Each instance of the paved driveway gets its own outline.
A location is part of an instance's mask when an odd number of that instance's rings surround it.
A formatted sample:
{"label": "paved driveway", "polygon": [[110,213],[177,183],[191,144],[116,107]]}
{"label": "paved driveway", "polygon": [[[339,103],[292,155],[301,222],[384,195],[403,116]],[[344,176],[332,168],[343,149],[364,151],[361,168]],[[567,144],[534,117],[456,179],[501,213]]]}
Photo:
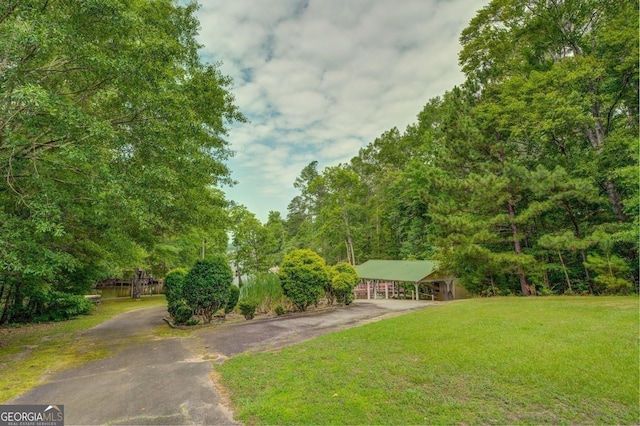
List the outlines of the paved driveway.
{"label": "paved driveway", "polygon": [[121,315],[90,330],[84,337],[87,347],[105,347],[114,351],[112,356],[57,374],[46,383],[8,402],[12,404],[63,404],[65,408],[65,425],[96,425],[101,424],[124,425],[215,425],[236,424],[231,413],[222,403],[211,377],[212,369],[211,358],[221,362],[227,357],[246,351],[260,351],[278,348],[331,332],[428,306],[434,302],[379,300],[375,301],[358,301],[349,307],[294,314],[202,329],[185,338],[149,339],[148,334],[151,329],[163,324],[162,317],[167,314],[165,308],[147,308]]}

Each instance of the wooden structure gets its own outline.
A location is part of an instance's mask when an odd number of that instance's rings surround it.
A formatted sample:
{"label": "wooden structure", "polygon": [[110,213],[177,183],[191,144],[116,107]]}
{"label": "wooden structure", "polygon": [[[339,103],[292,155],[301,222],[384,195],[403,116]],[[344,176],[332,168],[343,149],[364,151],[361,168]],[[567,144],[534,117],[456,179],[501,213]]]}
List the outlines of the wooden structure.
{"label": "wooden structure", "polygon": [[468,291],[456,283],[455,277],[447,276],[437,272],[438,262],[430,260],[415,260],[411,261],[397,260],[371,260],[355,267],[361,280],[361,284],[354,290],[356,298],[364,298],[368,299],[377,298],[410,298],[415,300],[424,299],[444,301],[471,297]]}
{"label": "wooden structure", "polygon": [[126,271],[131,278],[130,280],[119,278],[111,278],[100,281],[93,288],[97,290],[117,289],[118,293],[117,297],[129,296],[135,299],[139,299],[143,295],[160,294],[163,290],[163,280],[154,278],[153,276],[148,274],[140,268],[136,268],[133,272]]}

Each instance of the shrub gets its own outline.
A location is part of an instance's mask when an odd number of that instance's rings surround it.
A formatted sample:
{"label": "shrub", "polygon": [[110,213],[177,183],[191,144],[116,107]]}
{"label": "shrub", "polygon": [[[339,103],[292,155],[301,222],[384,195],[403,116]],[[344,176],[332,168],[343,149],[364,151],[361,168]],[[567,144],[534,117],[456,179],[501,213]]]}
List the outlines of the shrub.
{"label": "shrub", "polygon": [[359,283],[359,277],[355,268],[351,264],[345,263],[339,263],[330,268],[331,281],[328,292],[331,296],[332,301],[334,297],[341,304],[349,305],[353,300],[353,288]]}
{"label": "shrub", "polygon": [[253,299],[246,299],[239,302],[238,306],[243,316],[248,320],[253,319],[255,314],[255,311],[258,305],[257,301]]}
{"label": "shrub", "polygon": [[48,321],[61,321],[70,319],[80,315],[87,315],[91,312],[93,305],[91,301],[80,295],[75,295],[52,290],[47,292],[45,306],[42,313],[35,318],[35,322]]}
{"label": "shrub", "polygon": [[216,311],[217,311],[225,306],[229,297],[229,289],[232,284],[233,278],[232,270],[226,260],[222,256],[218,256],[210,260],[201,260],[189,271],[185,277],[183,285],[183,296],[188,305],[193,309],[199,311],[203,317],[205,323],[210,323]]}
{"label": "shrub", "polygon": [[284,295],[288,297],[299,310],[305,311],[308,306],[317,302],[330,281],[328,271],[324,260],[316,253],[307,249],[298,249],[289,253],[284,257],[279,274]]}
{"label": "shrub", "polygon": [[171,270],[166,276],[164,282],[164,293],[167,300],[168,305],[181,299],[182,299],[183,287],[184,279],[187,273],[186,269],[180,268]]}
{"label": "shrub", "polygon": [[339,273],[332,278],[331,285],[331,291],[335,297],[338,303],[348,305],[353,301],[353,289],[355,285],[353,282],[353,278],[350,274],[344,273]]}
{"label": "shrub", "polygon": [[180,305],[180,302],[184,302],[182,297],[184,279],[187,272],[185,269],[180,268],[170,271],[166,276],[164,282],[164,292],[167,302],[167,309],[170,315],[175,319],[177,309]]}
{"label": "shrub", "polygon": [[179,324],[180,325],[185,324],[192,318],[193,314],[193,309],[182,299],[172,304],[174,305],[173,310],[174,314],[172,314],[173,319],[175,324]]}
{"label": "shrub", "polygon": [[277,305],[275,309],[275,312],[278,316],[283,315],[285,314],[285,310],[281,305]]}
{"label": "shrub", "polygon": [[234,285],[231,285],[229,289],[229,296],[224,310],[225,314],[228,314],[233,311],[238,302],[240,294],[240,288]]}

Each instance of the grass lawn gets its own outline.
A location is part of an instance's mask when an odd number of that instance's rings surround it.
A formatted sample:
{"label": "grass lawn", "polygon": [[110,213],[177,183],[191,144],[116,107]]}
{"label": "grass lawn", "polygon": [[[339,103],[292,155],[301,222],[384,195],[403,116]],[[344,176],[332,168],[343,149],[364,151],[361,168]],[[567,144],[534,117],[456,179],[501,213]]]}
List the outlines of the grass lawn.
{"label": "grass lawn", "polygon": [[105,350],[89,351],[83,350],[80,338],[83,332],[103,322],[120,313],[147,307],[166,305],[166,300],[163,294],[158,296],[146,296],[138,301],[128,298],[106,300],[96,307],[91,315],[79,317],[73,320],[61,322],[26,325],[16,328],[0,327],[0,404],[22,393],[40,383],[46,375],[82,364],[89,361],[104,357],[109,354]]}
{"label": "grass lawn", "polygon": [[554,424],[636,424],[640,421],[639,398],[639,306],[637,297],[515,297],[490,299],[473,299],[448,303],[330,335],[274,352],[239,355],[216,367],[234,405],[237,419],[249,424]]}

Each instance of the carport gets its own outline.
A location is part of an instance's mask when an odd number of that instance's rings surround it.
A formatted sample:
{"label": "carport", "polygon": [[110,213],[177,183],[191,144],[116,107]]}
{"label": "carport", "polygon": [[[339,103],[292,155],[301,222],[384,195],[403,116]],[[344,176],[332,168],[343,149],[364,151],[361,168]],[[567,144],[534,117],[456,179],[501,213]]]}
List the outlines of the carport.
{"label": "carport", "polygon": [[[386,299],[393,298],[407,298],[407,296],[414,300],[419,300],[420,298],[445,301],[470,297],[469,293],[456,283],[455,277],[443,275],[437,272],[439,262],[431,260],[370,260],[355,267],[361,281],[360,285],[354,290],[356,298],[374,299],[382,297]],[[409,283],[413,285],[413,290],[409,291],[410,295],[403,291],[402,283]]]}

